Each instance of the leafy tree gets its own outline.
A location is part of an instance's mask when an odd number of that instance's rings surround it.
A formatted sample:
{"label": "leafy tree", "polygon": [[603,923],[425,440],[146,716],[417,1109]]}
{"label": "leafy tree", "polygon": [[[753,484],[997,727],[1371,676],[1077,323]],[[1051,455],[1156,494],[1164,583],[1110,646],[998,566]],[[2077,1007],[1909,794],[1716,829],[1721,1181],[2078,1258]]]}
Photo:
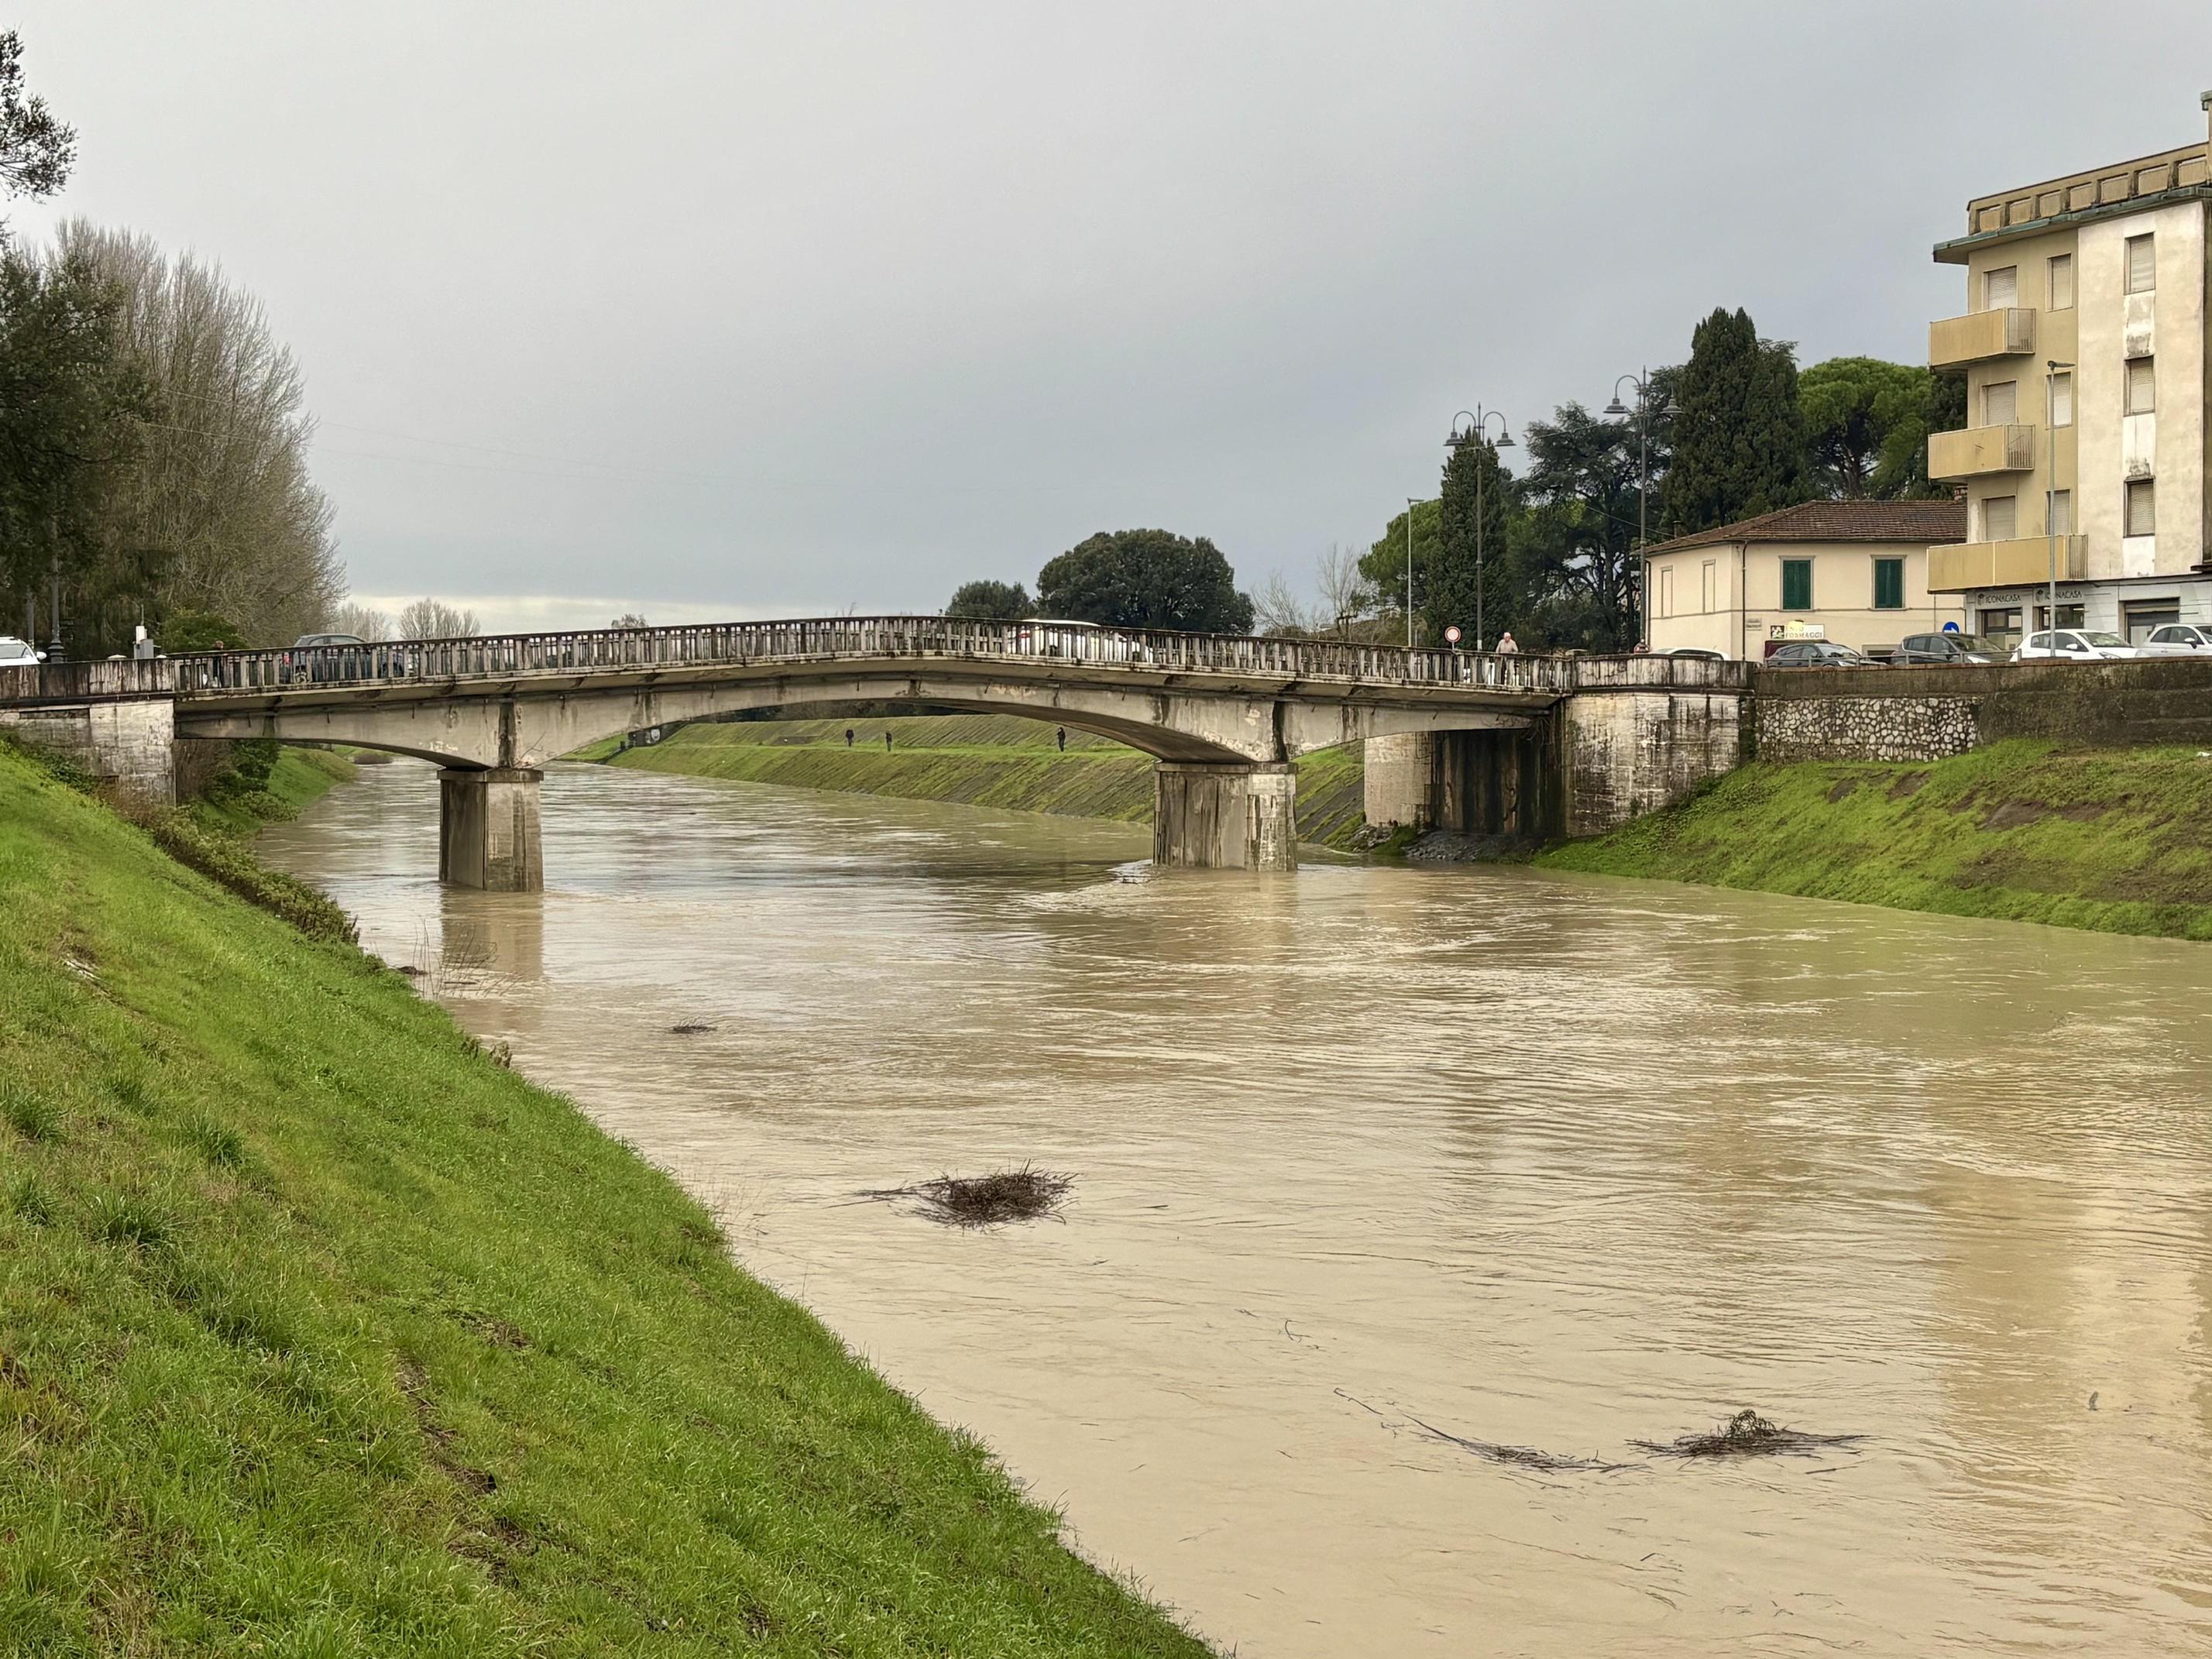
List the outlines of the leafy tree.
{"label": "leafy tree", "polygon": [[949,618],[994,621],[1024,619],[1034,614],[1034,605],[1023,584],[978,579],[963,584],[956,590],[942,613]]}
{"label": "leafy tree", "polygon": [[0,32],[0,197],[41,198],[55,194],[65,182],[75,155],[75,131],[54,118],[42,97],[24,95],[20,38],[15,31]]}
{"label": "leafy tree", "polygon": [[448,605],[434,598],[428,597],[410,603],[403,609],[398,619],[398,637],[406,640],[425,640],[474,637],[482,632],[474,611]]}
{"label": "leafy tree", "polygon": [[1793,347],[1785,343],[1761,341],[1748,313],[1720,308],[1696,326],[1690,360],[1681,369],[1675,393],[1680,410],[1674,422],[1674,447],[1664,494],[1663,536],[1686,534],[1785,507],[1808,498],[1806,425],[1798,398]]}
{"label": "leafy tree", "polygon": [[177,611],[167,616],[156,631],[156,639],[163,652],[171,655],[198,652],[242,648],[247,643],[244,633],[236,625],[224,617],[208,612]]}
{"label": "leafy tree", "polygon": [[1390,520],[1382,537],[1376,540],[1358,562],[1358,574],[1364,589],[1379,610],[1395,616],[1399,623],[1390,636],[1401,641],[1407,596],[1408,520],[1411,516],[1412,604],[1416,617],[1425,613],[1427,581],[1437,563],[1441,521],[1438,501],[1418,501]]}
{"label": "leafy tree", "polygon": [[[1601,652],[1627,650],[1638,637],[1641,561],[1638,545],[1640,465],[1663,480],[1669,451],[1668,422],[1658,416],[1651,420],[1641,464],[1635,422],[1596,417],[1577,402],[1559,407],[1552,422],[1530,422],[1523,431],[1530,465],[1520,491],[1525,510],[1516,525],[1512,574],[1524,611],[1511,623],[1520,643]],[[1665,408],[1669,370],[1653,375],[1652,405]]]}
{"label": "leafy tree", "polygon": [[610,627],[616,629],[629,629],[642,630],[649,629],[651,625],[642,613],[625,612],[612,619]]}
{"label": "leafy tree", "polygon": [[58,582],[79,649],[109,649],[128,636],[128,621],[152,606],[159,557],[143,545],[112,536],[102,517],[143,441],[143,423],[156,412],[149,389],[119,349],[117,326],[122,296],[83,260],[40,261],[0,250],[0,591],[44,599]]}
{"label": "leafy tree", "polygon": [[1477,626],[1492,636],[1510,624],[1504,605],[1511,574],[1506,528],[1514,504],[1514,484],[1490,441],[1480,439],[1455,446],[1443,467],[1437,507],[1437,530],[1430,567],[1420,595],[1425,639],[1441,642],[1446,627],[1457,623],[1471,648],[1480,648]]}
{"label": "leafy tree", "polygon": [[1233,568],[1207,538],[1188,538],[1163,530],[1142,529],[1097,533],[1047,563],[1039,574],[1036,611],[1045,616],[1124,627],[1241,633],[1252,628],[1255,611],[1251,599],[1236,589]]}
{"label": "leafy tree", "polygon": [[1925,468],[1928,434],[1963,420],[1963,380],[1936,376],[1925,368],[1864,357],[1842,357],[1811,366],[1799,376],[1799,398],[1808,431],[1813,483],[1819,493],[1834,497],[1891,499],[1943,496],[1948,489],[1929,480]]}

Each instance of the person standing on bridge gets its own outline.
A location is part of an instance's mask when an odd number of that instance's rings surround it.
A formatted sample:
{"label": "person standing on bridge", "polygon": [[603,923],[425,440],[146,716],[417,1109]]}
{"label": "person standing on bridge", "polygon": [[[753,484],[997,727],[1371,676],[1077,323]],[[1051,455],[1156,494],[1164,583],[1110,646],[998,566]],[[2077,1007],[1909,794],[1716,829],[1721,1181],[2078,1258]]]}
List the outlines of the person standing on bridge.
{"label": "person standing on bridge", "polygon": [[1519,653],[1520,647],[1509,629],[1502,633],[1495,648],[1497,654],[1515,654]]}

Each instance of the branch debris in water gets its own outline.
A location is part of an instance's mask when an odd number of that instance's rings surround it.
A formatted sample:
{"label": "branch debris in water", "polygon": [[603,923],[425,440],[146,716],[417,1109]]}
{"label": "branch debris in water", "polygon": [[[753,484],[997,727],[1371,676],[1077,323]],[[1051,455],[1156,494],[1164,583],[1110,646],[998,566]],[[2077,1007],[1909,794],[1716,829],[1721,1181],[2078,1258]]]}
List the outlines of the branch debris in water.
{"label": "branch debris in water", "polygon": [[863,1191],[860,1197],[884,1200],[914,1200],[931,1219],[965,1228],[980,1228],[1054,1215],[1072,1188],[1073,1178],[1025,1166],[1015,1170],[1002,1170],[975,1177],[945,1176],[902,1188]]}
{"label": "branch debris in water", "polygon": [[1682,1437],[1670,1443],[1632,1442],[1639,1448],[1659,1455],[1686,1457],[1727,1457],[1749,1455],[1807,1455],[1827,1448],[1855,1443],[1865,1438],[1860,1435],[1815,1435],[1778,1425],[1750,1408],[1739,1411],[1715,1432]]}

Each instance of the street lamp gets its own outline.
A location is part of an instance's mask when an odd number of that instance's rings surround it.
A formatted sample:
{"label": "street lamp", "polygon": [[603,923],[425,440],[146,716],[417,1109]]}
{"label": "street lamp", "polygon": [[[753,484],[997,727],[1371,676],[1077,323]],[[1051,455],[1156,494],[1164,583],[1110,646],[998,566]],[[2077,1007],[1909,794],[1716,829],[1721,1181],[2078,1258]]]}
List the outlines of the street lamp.
{"label": "street lamp", "polygon": [[[1650,374],[1647,366],[1640,374],[1617,376],[1613,399],[1602,412],[1607,416],[1624,417],[1634,414],[1638,438],[1638,556],[1648,542],[1648,424],[1654,415],[1668,418],[1681,412],[1670,397],[1663,407],[1655,410],[1651,406]],[[1648,649],[1650,612],[1648,588],[1649,571],[1643,569],[1638,577],[1639,638]],[[1635,385],[1639,396],[1633,412],[1620,401],[1620,388],[1624,383]]]}
{"label": "street lamp", "polygon": [[[1472,444],[1486,441],[1490,417],[1499,422],[1498,434],[1491,446],[1493,451],[1514,446],[1505,418],[1500,411],[1485,410],[1479,403],[1475,410],[1456,412],[1445,447],[1455,453]],[[1477,563],[1476,574],[1476,611],[1474,647],[1479,654],[1484,648],[1484,516],[1482,509],[1482,483],[1485,470],[1478,465],[1476,471],[1475,518]]]}
{"label": "street lamp", "polygon": [[1413,510],[1417,503],[1416,498],[1407,498],[1407,510],[1406,582],[1406,615],[1407,649],[1413,649],[1414,639],[1413,608],[1414,534]]}
{"label": "street lamp", "polygon": [[[2049,599],[2046,620],[2046,656],[2057,657],[2058,539],[2055,513],[2056,489],[2056,427],[2052,426],[2046,439],[2048,487],[2046,492],[2046,531],[2049,544]],[[2074,363],[2046,359],[2046,416],[2050,416],[2053,378],[2059,372],[2074,368]]]}

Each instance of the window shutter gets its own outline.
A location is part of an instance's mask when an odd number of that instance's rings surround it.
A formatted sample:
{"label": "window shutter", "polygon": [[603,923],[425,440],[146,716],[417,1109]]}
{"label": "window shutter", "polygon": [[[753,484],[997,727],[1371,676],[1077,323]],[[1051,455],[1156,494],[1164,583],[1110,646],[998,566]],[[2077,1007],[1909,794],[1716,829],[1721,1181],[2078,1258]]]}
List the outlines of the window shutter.
{"label": "window shutter", "polygon": [[1782,562],[1783,590],[1782,605],[1784,610],[1808,610],[1812,608],[1812,563],[1810,560],[1790,559]]}
{"label": "window shutter", "polygon": [[2151,291],[2155,286],[2154,238],[2149,234],[2128,239],[2126,244],[2126,292],[2132,293]]}
{"label": "window shutter", "polygon": [[2012,424],[2017,418],[2017,381],[2008,381],[1989,384],[1984,390],[1984,424],[1990,426]]}
{"label": "window shutter", "polygon": [[2049,262],[2049,308],[2055,311],[2071,308],[2075,305],[2073,258],[2069,254],[2053,257]]}
{"label": "window shutter", "polygon": [[2051,424],[2054,427],[2069,427],[2074,422],[2074,380],[2071,373],[2058,373],[2052,375],[2051,382]]}
{"label": "window shutter", "polygon": [[1984,540],[1993,542],[2014,539],[2016,533],[2016,498],[2011,495],[1987,497],[1983,503]]}
{"label": "window shutter", "polygon": [[1884,557],[1875,560],[1875,609],[1902,609],[1904,605],[1904,560],[1897,557]]}
{"label": "window shutter", "polygon": [[2017,302],[2017,267],[2009,266],[1987,272],[1984,278],[1985,309],[1996,309],[2014,307]]}
{"label": "window shutter", "polygon": [[2138,480],[2129,483],[2126,487],[2126,534],[2130,537],[2154,534],[2155,518],[2154,481]]}
{"label": "window shutter", "polygon": [[2131,415],[2152,412],[2155,407],[2155,386],[2153,358],[2145,357],[2129,360],[2126,366],[2126,413]]}
{"label": "window shutter", "polygon": [[2050,492],[2047,512],[2047,533],[2054,536],[2072,534],[2070,490],[2061,489]]}

